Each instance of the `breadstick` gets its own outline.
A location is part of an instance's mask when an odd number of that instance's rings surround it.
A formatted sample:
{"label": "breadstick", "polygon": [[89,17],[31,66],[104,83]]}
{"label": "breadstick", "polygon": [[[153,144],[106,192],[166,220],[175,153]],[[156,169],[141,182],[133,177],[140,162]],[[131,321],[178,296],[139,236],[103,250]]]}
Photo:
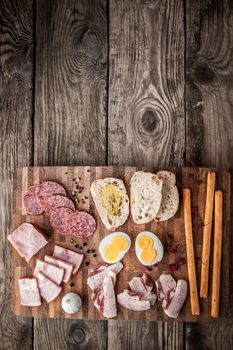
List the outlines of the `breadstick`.
{"label": "breadstick", "polygon": [[213,215],[214,194],[215,190],[215,184],[216,176],[214,172],[209,172],[207,178],[207,192],[206,197],[205,216],[204,221],[203,240],[202,255],[201,274],[200,293],[200,297],[206,298],[208,295],[209,268],[210,251],[211,241],[211,234]]}
{"label": "breadstick", "polygon": [[186,188],[187,189],[183,189],[183,201],[184,213],[185,235],[186,241],[187,261],[188,273],[190,293],[191,307],[191,311],[193,315],[199,315],[200,313],[197,286],[196,274],[195,261],[194,253],[193,236],[192,228],[191,209],[191,201],[190,190]]}
{"label": "breadstick", "polygon": [[222,192],[220,191],[215,191],[215,209],[214,213],[215,217],[214,224],[214,253],[213,264],[212,287],[212,299],[211,312],[211,316],[215,318],[218,317],[219,313],[219,306],[220,284],[220,274],[221,262],[222,240]]}

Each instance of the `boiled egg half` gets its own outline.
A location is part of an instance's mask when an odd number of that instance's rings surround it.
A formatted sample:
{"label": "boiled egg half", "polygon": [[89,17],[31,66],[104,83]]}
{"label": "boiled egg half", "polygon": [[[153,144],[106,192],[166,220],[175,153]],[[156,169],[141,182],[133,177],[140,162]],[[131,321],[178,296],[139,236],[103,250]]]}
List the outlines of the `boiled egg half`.
{"label": "boiled egg half", "polygon": [[123,259],[123,258],[130,248],[131,243],[131,239],[130,238],[126,233],[122,232],[113,232],[105,237],[100,243],[99,246],[99,252],[103,260],[108,263],[111,264],[115,263]]}
{"label": "boiled egg half", "polygon": [[141,264],[145,265],[146,266],[151,266],[161,261],[164,253],[163,246],[159,238],[153,233],[149,231],[143,231],[137,235],[135,243],[135,249],[136,255]]}

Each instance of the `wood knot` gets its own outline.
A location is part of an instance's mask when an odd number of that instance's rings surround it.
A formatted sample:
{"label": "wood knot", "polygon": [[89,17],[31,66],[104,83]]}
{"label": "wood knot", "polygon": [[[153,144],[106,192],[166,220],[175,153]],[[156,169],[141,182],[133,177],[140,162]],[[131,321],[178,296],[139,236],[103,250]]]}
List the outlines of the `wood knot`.
{"label": "wood knot", "polygon": [[82,327],[81,329],[78,325],[72,324],[68,332],[68,338],[70,343],[73,344],[80,344],[84,343],[86,338],[85,331]]}
{"label": "wood knot", "polygon": [[203,84],[210,84],[214,82],[215,78],[215,73],[212,68],[211,68],[205,63],[198,63],[194,65],[191,70],[192,79],[193,81],[197,81]]}
{"label": "wood knot", "polygon": [[151,110],[147,110],[142,116],[142,122],[143,128],[144,128],[146,132],[152,132],[154,131],[156,127],[158,122],[156,114]]}

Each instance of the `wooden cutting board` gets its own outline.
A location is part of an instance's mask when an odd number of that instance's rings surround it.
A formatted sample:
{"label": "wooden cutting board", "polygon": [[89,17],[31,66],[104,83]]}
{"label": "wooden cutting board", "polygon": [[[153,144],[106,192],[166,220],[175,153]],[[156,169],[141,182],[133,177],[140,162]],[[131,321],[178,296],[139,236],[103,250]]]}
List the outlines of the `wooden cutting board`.
{"label": "wooden cutting board", "polygon": [[[99,319],[103,318],[94,307],[91,300],[91,292],[86,283],[88,268],[102,262],[99,253],[95,258],[92,253],[87,253],[87,249],[94,249],[98,252],[98,245],[102,238],[110,232],[105,228],[99,218],[90,193],[90,185],[93,180],[110,176],[123,179],[127,187],[133,173],[137,170],[157,172],[160,168],[143,168],[116,166],[100,167],[78,166],[74,167],[26,167],[18,169],[14,183],[12,210],[13,210],[12,223],[12,231],[24,222],[34,223],[39,226],[50,239],[50,243],[35,256],[28,264],[12,248],[12,308],[16,315],[34,317],[61,317],[85,319]],[[158,224],[154,222],[144,225],[136,225],[130,217],[120,230],[128,233],[132,240],[132,245],[130,250],[123,260],[124,268],[117,277],[116,294],[128,287],[128,282],[133,276],[137,276],[145,272],[154,280],[164,271],[168,271],[168,265],[174,263],[180,258],[186,257],[182,200],[180,195],[180,205],[176,216],[168,221]],[[80,244],[80,240],[68,236],[66,237],[54,234],[49,222],[49,217],[45,215],[33,216],[27,215],[22,205],[22,196],[26,188],[31,185],[50,179],[61,183],[66,189],[69,197],[72,199],[77,185],[84,187],[84,191],[77,196],[79,203],[76,202],[78,209],[90,211],[95,217],[97,221],[97,230],[93,236],[84,241],[88,243],[82,249],[76,248],[75,244]],[[63,289],[63,293],[52,303],[32,308],[21,306],[18,284],[19,278],[32,276],[37,257],[43,260],[44,254],[52,254],[54,243],[58,243],[63,246],[85,254],[85,259],[81,269]],[[204,168],[165,168],[176,173],[178,186],[180,194],[183,187],[189,187],[192,193],[193,219],[193,229],[198,282],[198,287],[200,282],[200,273],[204,211],[205,207],[207,174],[210,169]],[[230,198],[230,174],[223,170],[215,170],[217,174],[217,189],[223,190],[223,237],[221,279],[220,317],[225,317],[229,306],[229,248]],[[150,272],[137,261],[134,249],[134,243],[137,233],[144,230],[150,230],[158,235],[167,251],[161,264]],[[145,312],[137,312],[129,311],[118,305],[118,312],[117,319],[128,319],[156,321],[168,320],[168,317],[164,314],[160,303],[156,303],[154,308]],[[211,287],[209,297],[200,300],[201,316],[191,316],[189,296],[177,320],[191,322],[210,321],[211,293]],[[64,294],[69,291],[74,291],[80,294],[83,300],[83,307],[80,312],[72,316],[65,314],[62,310],[60,302]],[[188,280],[186,263],[172,273],[176,279],[182,278]],[[90,266],[86,266],[85,262],[89,262]],[[212,267],[210,273],[212,281]]]}

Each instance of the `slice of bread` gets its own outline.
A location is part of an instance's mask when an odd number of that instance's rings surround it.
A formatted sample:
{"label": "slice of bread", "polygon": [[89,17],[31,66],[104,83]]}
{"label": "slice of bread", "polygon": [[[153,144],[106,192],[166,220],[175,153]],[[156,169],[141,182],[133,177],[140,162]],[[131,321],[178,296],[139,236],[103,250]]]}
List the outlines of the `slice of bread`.
{"label": "slice of bread", "polygon": [[148,172],[139,171],[135,172],[131,179],[130,184],[130,195],[131,211],[132,217],[134,222],[138,224],[144,224],[149,222],[155,218],[159,210],[161,203],[162,198],[162,194],[163,180],[156,175]]}
{"label": "slice of bread", "polygon": [[166,221],[175,215],[178,209],[179,205],[179,195],[177,187],[175,184],[176,182],[176,177],[174,173],[166,171],[159,171],[156,175],[162,178],[163,178],[164,182],[162,192],[162,199],[160,209],[156,216],[155,220],[158,221]]}
{"label": "slice of bread", "polygon": [[129,200],[124,183],[121,179],[113,178],[97,179],[92,184],[90,190],[99,215],[103,223],[108,230],[113,230],[120,226],[124,224],[128,217],[129,213]]}

